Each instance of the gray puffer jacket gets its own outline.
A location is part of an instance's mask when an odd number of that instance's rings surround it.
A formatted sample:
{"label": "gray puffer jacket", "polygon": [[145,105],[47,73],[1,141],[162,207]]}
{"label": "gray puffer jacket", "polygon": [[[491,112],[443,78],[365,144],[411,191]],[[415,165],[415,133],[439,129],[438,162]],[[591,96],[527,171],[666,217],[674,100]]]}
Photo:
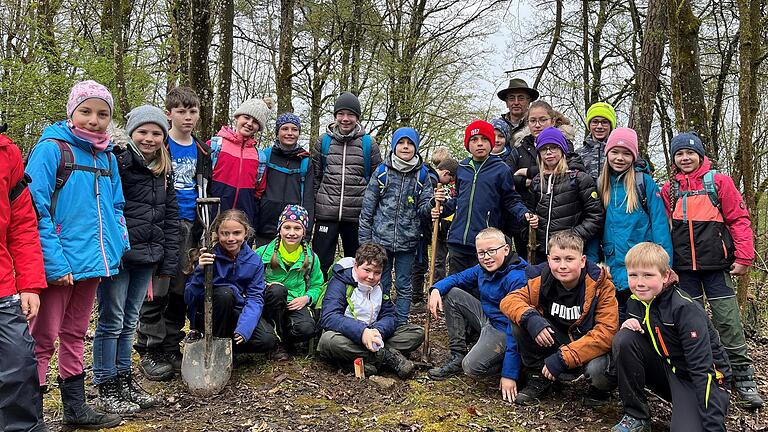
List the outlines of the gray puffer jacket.
{"label": "gray puffer jacket", "polygon": [[596,182],[599,176],[606,159],[604,154],[605,142],[595,141],[591,135],[588,134],[582,145],[576,152],[580,157],[586,169],[586,171]]}
{"label": "gray puffer jacket", "polygon": [[419,185],[420,170],[424,166],[419,155],[420,163],[409,172],[401,172],[392,167],[391,154],[384,163],[386,174],[382,174],[383,168],[375,172],[368,184],[360,216],[359,239],[360,243],[371,241],[382,245],[387,251],[394,252],[416,251],[422,229],[422,222],[429,218],[431,207],[430,202],[433,196],[433,186],[427,171],[421,176],[423,184]]}
{"label": "gray puffer jacket", "polygon": [[[312,151],[312,160],[315,177],[315,220],[320,221],[349,222],[357,223],[361,212],[363,199],[368,182],[364,175],[364,159],[362,141],[365,131],[359,123],[349,135],[341,135],[335,124],[330,124],[327,133],[332,139],[326,160],[325,173],[322,164],[322,136],[315,144]],[[372,138],[371,147],[371,173],[375,172],[382,159],[378,144]]]}

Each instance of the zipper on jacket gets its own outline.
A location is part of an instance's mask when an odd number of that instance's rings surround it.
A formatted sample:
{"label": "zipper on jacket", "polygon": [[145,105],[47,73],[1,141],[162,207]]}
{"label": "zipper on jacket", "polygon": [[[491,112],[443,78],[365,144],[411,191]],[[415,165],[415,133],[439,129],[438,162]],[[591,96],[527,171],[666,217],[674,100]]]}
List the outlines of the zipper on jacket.
{"label": "zipper on jacket", "polygon": [[[342,214],[344,198],[345,187],[346,169],[346,154],[347,142],[344,142],[342,152],[342,177],[339,209],[338,216],[338,222],[341,222],[342,218]],[[363,159],[365,156],[363,154]]]}
{"label": "zipper on jacket", "polygon": [[[400,188],[398,193],[395,218],[394,231],[393,242],[392,247],[393,253],[395,250],[395,245],[397,245],[397,238],[398,228],[399,214],[400,206],[402,202],[402,198],[403,186],[405,182],[406,178],[406,174],[403,174],[400,184]],[[398,174],[402,174],[399,171]]]}
{"label": "zipper on jacket", "polygon": [[[237,183],[235,189],[235,194],[233,202],[233,209],[237,208],[237,204],[240,190],[240,182],[239,182],[242,171],[243,158],[245,142],[241,146],[240,153],[238,169],[237,178]],[[258,172],[258,165],[257,170]]]}
{"label": "zipper on jacket", "polygon": [[474,160],[470,160],[469,165],[472,167],[474,171],[470,195],[469,205],[467,209],[468,214],[462,241],[462,244],[466,245],[467,237],[472,217],[472,213],[474,196],[476,184],[477,176],[479,172],[482,168],[485,162],[491,158],[489,157],[481,163],[479,167],[475,168],[474,164]]}
{"label": "zipper on jacket", "polygon": [[[109,267],[104,246],[103,231],[103,222],[101,213],[100,198],[99,180],[101,172],[98,168],[97,161],[97,154],[92,152],[94,167],[97,169],[94,174],[95,195],[99,227],[99,243],[107,278],[111,276]],[[108,162],[109,158],[107,158]]]}
{"label": "zipper on jacket", "polygon": [[[682,197],[682,214],[683,222],[687,222],[688,226],[689,235],[689,239],[691,247],[692,270],[697,270],[697,263],[695,246],[694,239],[694,233],[693,224],[691,219],[687,217],[687,201],[688,193],[683,193],[681,199]],[[686,174],[687,192],[691,192],[691,187],[690,178]]]}
{"label": "zipper on jacket", "polygon": [[551,216],[552,212],[553,201],[554,195],[554,187],[553,180],[554,174],[550,174],[548,181],[548,192],[550,195],[550,197],[548,209],[547,224],[545,232],[544,246],[545,248],[545,254],[548,254],[548,248],[549,232],[551,224],[552,218]]}
{"label": "zipper on jacket", "polygon": [[371,313],[370,311],[369,325],[373,323],[375,321],[374,312],[374,308],[373,304],[371,300],[371,294],[372,290],[370,290],[367,294],[368,300],[368,304],[369,302]]}

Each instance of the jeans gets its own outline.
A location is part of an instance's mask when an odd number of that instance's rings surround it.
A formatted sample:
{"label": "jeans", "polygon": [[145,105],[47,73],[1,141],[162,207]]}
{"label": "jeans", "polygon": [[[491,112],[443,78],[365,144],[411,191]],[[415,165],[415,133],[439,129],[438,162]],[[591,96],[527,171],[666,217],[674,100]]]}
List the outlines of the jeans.
{"label": "jeans", "polygon": [[387,251],[387,262],[382,274],[381,281],[381,285],[385,296],[390,295],[392,286],[392,271],[394,267],[395,275],[396,301],[395,303],[396,315],[396,326],[400,326],[408,323],[412,295],[411,274],[416,255],[416,251],[401,252],[393,252]]}
{"label": "jeans", "polygon": [[131,362],[132,346],[141,307],[147,293],[148,287],[154,271],[154,264],[129,268],[124,268],[115,276],[111,278],[105,278],[99,286],[97,292],[99,315],[93,343],[93,354],[94,384],[99,385],[114,377],[120,372],[131,371]]}

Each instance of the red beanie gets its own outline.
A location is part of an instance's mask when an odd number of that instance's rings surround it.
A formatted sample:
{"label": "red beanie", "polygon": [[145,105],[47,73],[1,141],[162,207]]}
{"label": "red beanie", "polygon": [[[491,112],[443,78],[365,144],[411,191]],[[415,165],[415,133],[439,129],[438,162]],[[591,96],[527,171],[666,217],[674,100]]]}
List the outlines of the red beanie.
{"label": "red beanie", "polygon": [[479,120],[475,120],[467,126],[465,131],[464,144],[465,148],[469,151],[469,142],[471,137],[475,135],[481,135],[487,138],[493,147],[495,140],[495,136],[494,127],[489,123],[485,121]]}

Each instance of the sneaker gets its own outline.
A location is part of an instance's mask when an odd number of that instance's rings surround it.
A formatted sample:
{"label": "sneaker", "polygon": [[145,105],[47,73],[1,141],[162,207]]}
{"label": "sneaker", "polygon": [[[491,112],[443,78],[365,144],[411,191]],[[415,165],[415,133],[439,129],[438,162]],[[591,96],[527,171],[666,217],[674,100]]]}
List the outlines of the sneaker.
{"label": "sneaker", "polygon": [[611,432],[651,432],[651,424],[649,420],[643,419],[637,419],[629,415],[625,414],[621,420],[616,425],[612,427]]}
{"label": "sneaker", "polygon": [[590,385],[588,388],[587,393],[584,397],[582,401],[584,406],[594,408],[600,407],[606,405],[610,400],[610,392],[600,390],[595,387]]}
{"label": "sneaker", "polygon": [[762,408],[764,404],[763,400],[754,381],[754,368],[751,366],[733,366],[733,372],[734,388],[738,396],[739,401],[736,403],[745,408],[751,410]]}
{"label": "sneaker", "polygon": [[121,385],[118,377],[116,376],[107,381],[98,385],[99,397],[96,402],[96,408],[104,412],[124,415],[138,412],[141,408],[138,404],[126,399],[122,397],[120,390]]}
{"label": "sneaker", "polygon": [[279,362],[284,362],[289,360],[290,358],[283,345],[281,344],[277,344],[276,348],[270,352],[269,357],[273,360]]}
{"label": "sneaker", "polygon": [[175,373],[180,373],[182,364],[183,356],[180,351],[176,351],[172,352],[164,352],[165,360],[170,363]]}
{"label": "sneaker", "polygon": [[541,398],[550,392],[552,387],[552,382],[545,378],[540,374],[534,374],[532,373],[528,375],[527,384],[522,390],[520,390],[514,402],[519,405],[525,406],[537,404]]}
{"label": "sneaker", "polygon": [[130,371],[118,374],[118,378],[120,386],[120,394],[123,399],[137,404],[142,409],[149,408],[158,404],[159,400],[151,395],[138,384]]}
{"label": "sneaker", "polygon": [[401,353],[398,350],[384,347],[380,351],[382,352],[381,365],[386,367],[395,372],[400,379],[406,379],[412,376],[415,370],[415,366],[413,362],[408,359]]}
{"label": "sneaker", "polygon": [[448,360],[441,367],[430,369],[427,374],[432,380],[444,380],[461,373],[463,369],[462,364],[465,355],[461,353],[452,351]]}
{"label": "sneaker", "polygon": [[165,381],[171,379],[175,373],[172,365],[162,353],[151,351],[149,351],[142,356],[139,363],[139,370],[147,379],[155,381]]}

